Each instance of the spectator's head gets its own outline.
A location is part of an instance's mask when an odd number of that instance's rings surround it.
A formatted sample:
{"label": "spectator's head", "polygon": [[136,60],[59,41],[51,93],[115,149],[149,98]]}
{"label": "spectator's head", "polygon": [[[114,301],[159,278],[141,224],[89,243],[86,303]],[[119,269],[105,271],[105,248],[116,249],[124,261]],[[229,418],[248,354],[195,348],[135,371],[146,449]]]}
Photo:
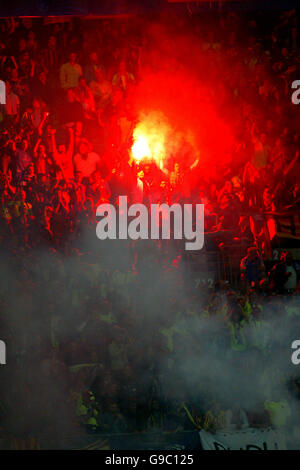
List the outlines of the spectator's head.
{"label": "spectator's head", "polygon": [[48,136],[51,135],[52,131],[52,127],[51,124],[47,124],[46,127],[46,133]]}
{"label": "spectator's head", "polygon": [[122,328],[117,325],[116,324],[113,328],[112,333],[113,340],[120,342],[122,342],[123,341],[125,336],[124,331]]}
{"label": "spectator's head", "polygon": [[99,68],[97,68],[94,73],[95,79],[98,83],[101,83],[103,80],[104,76],[103,71]]}
{"label": "spectator's head", "polygon": [[7,80],[6,83],[6,93],[9,94],[11,93],[11,85],[10,81]]}
{"label": "spectator's head", "polygon": [[228,195],[224,194],[220,200],[220,208],[224,210],[224,209],[228,209],[230,206],[230,197],[229,199]]}
{"label": "spectator's head", "polygon": [[39,109],[41,106],[40,100],[38,98],[34,97],[32,103],[33,109]]}
{"label": "spectator's head", "polygon": [[27,45],[25,38],[21,38],[19,41],[19,51],[21,52],[25,50]]}
{"label": "spectator's head", "polygon": [[228,181],[225,182],[225,188],[228,193],[231,193],[232,191],[232,182],[228,180]]}
{"label": "spectator's head", "polygon": [[84,155],[91,151],[91,145],[87,139],[81,139],[79,145],[79,150],[80,154]]}
{"label": "spectator's head", "polygon": [[34,167],[33,163],[30,163],[27,168],[26,171],[28,177],[30,177],[34,176]]}
{"label": "spectator's head", "polygon": [[267,138],[266,134],[265,133],[261,133],[260,136],[260,140],[262,144],[266,144]]}
{"label": "spectator's head", "polygon": [[46,217],[51,217],[53,215],[53,211],[54,212],[52,207],[51,206],[47,206],[46,205],[45,210],[44,212]]}
{"label": "spectator's head", "polygon": [[82,121],[77,121],[75,124],[75,133],[78,137],[79,136],[82,134],[83,127],[83,125]]}
{"label": "spectator's head", "polygon": [[266,278],[262,279],[259,283],[259,287],[261,291],[262,292],[267,293],[268,291],[269,285],[268,280],[269,279]]}
{"label": "spectator's head", "polygon": [[13,68],[11,71],[11,79],[13,80],[17,80],[18,78],[18,70],[17,68]]}
{"label": "spectator's head", "polygon": [[29,145],[27,139],[23,139],[21,143],[21,148],[23,151],[27,151]]}
{"label": "spectator's head", "polygon": [[55,48],[56,46],[56,37],[53,35],[51,35],[48,40],[48,46],[51,48]]}
{"label": "spectator's head", "polygon": [[255,247],[249,247],[247,250],[247,255],[250,261],[254,261],[255,260],[259,257],[258,255],[257,248]]}
{"label": "spectator's head", "polygon": [[29,63],[30,59],[30,55],[28,51],[24,51],[21,56],[20,63],[20,65]]}
{"label": "spectator's head", "polygon": [[127,70],[126,63],[124,60],[122,60],[119,65],[119,72],[122,74],[126,73]]}
{"label": "spectator's head", "polygon": [[57,167],[56,170],[55,177],[56,175],[56,182],[60,184],[63,184],[64,182],[64,178],[63,173],[61,169]]}
{"label": "spectator's head", "polygon": [[298,35],[298,31],[297,27],[292,27],[291,31],[291,35],[293,39],[297,39]]}
{"label": "spectator's head", "polygon": [[263,195],[263,202],[266,209],[269,209],[271,204],[272,204],[273,200],[273,195],[270,188],[268,187],[267,186],[264,190]]}
{"label": "spectator's head", "polygon": [[84,76],[80,76],[78,81],[78,85],[80,88],[84,88],[88,86],[87,85],[86,80]]}
{"label": "spectator's head", "polygon": [[69,55],[69,61],[73,66],[76,62],[77,57],[75,52],[71,52]]}
{"label": "spectator's head", "polygon": [[102,179],[101,177],[101,173],[99,171],[95,171],[91,176],[91,182],[94,183],[101,183]]}
{"label": "spectator's head", "polygon": [[89,58],[92,64],[97,64],[98,62],[98,56],[97,52],[94,51],[90,53]]}
{"label": "spectator's head", "polygon": [[108,407],[108,411],[113,415],[119,415],[120,411],[118,406],[117,403],[111,400],[110,402],[109,400]]}
{"label": "spectator's head", "polygon": [[66,145],[64,143],[60,143],[58,146],[58,152],[62,154],[64,154],[66,151]]}
{"label": "spectator's head", "polygon": [[45,186],[47,185],[47,178],[45,174],[39,173],[37,176],[38,185],[39,184]]}
{"label": "spectator's head", "polygon": [[83,177],[82,172],[81,172],[77,170],[75,174],[75,179],[77,184],[80,185],[82,181]]}
{"label": "spectator's head", "polygon": [[39,81],[44,85],[46,84],[47,80],[47,73],[46,75],[45,71],[41,71],[39,75]]}
{"label": "spectator's head", "polygon": [[31,29],[28,33],[28,40],[32,42],[33,41],[35,41],[36,37],[35,32],[32,30]]}
{"label": "spectator's head", "polygon": [[45,155],[46,149],[45,145],[44,144],[40,144],[38,148],[38,155],[41,156]]}
{"label": "spectator's head", "polygon": [[23,202],[27,201],[26,200],[26,193],[24,189],[21,189],[19,194],[20,196],[20,200]]}

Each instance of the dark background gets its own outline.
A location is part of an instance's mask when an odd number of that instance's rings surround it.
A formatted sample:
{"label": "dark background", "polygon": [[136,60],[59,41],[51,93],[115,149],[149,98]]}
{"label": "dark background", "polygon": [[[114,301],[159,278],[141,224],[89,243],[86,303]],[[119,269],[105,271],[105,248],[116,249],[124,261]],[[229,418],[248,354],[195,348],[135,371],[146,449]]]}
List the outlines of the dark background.
{"label": "dark background", "polygon": [[212,0],[208,1],[204,0],[197,1],[179,0],[25,0],[12,0],[9,2],[0,2],[0,17],[15,16],[47,16],[70,15],[99,15],[103,16],[137,14],[147,13],[161,11],[166,9],[179,10],[188,10],[192,14],[206,10],[234,9],[239,10],[250,10],[254,9],[267,10],[296,8],[299,4],[299,0]]}

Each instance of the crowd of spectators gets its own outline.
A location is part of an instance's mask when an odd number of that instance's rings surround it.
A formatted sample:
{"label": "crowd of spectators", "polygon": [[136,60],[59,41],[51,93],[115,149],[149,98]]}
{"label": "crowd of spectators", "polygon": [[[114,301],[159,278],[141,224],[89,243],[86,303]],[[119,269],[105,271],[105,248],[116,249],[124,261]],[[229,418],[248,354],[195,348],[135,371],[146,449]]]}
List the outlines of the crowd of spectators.
{"label": "crowd of spectators", "polygon": [[[6,83],[6,104],[1,106],[0,181],[1,215],[0,236],[3,265],[0,296],[1,310],[0,321],[17,368],[24,371],[20,385],[5,392],[0,408],[4,436],[8,432],[26,437],[30,433],[45,443],[50,435],[54,442],[59,432],[69,434],[79,425],[91,432],[122,433],[141,431],[166,431],[254,425],[286,426],[295,412],[287,397],[299,397],[299,382],[288,371],[280,370],[281,382],[289,382],[283,397],[276,389],[276,379],[266,372],[265,401],[244,413],[245,403],[231,404],[192,379],[183,384],[177,365],[181,358],[200,358],[206,347],[234,356],[237,372],[253,365],[246,352],[252,352],[267,372],[274,348],[282,347],[269,334],[274,316],[279,312],[297,324],[299,317],[297,290],[299,269],[290,252],[285,251],[272,265],[267,263],[267,245],[258,213],[300,209],[300,186],[296,176],[299,152],[299,120],[296,106],[291,103],[291,83],[296,77],[300,46],[297,12],[290,11],[264,21],[265,16],[222,15],[205,25],[199,18],[190,19],[189,23],[208,64],[203,81],[214,83],[212,93],[218,97],[219,113],[231,124],[236,136],[231,167],[221,168],[217,181],[197,180],[190,193],[193,201],[205,203],[207,231],[211,233],[231,233],[230,243],[243,240],[245,248],[251,246],[241,261],[241,277],[238,290],[221,279],[204,292],[187,279],[183,254],[174,253],[170,243],[147,246],[138,241],[101,248],[95,236],[96,208],[100,202],[115,201],[118,194],[127,194],[131,201],[158,202],[180,201],[185,176],[177,162],[167,176],[150,162],[136,166],[129,158],[130,134],[136,121],[129,104],[141,77],[150,45],[142,20],[89,20],[71,19],[61,22],[12,18],[0,21],[0,78]],[[200,345],[194,325],[212,318],[217,326]],[[221,250],[225,240],[214,237]],[[176,33],[187,26],[178,21]],[[213,382],[213,370],[206,379]],[[94,245],[86,241],[94,237]]]}

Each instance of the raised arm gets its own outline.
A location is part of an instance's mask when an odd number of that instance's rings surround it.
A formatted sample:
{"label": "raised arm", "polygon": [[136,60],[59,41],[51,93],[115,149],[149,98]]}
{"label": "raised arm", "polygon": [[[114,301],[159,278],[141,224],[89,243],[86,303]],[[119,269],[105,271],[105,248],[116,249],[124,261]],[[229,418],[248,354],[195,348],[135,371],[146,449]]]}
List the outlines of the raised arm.
{"label": "raised arm", "polygon": [[33,150],[34,156],[38,155],[37,154],[37,152],[40,142],[41,142],[41,138],[40,137],[37,141],[35,146]]}
{"label": "raised arm", "polygon": [[31,60],[30,63],[30,77],[33,78],[35,74],[36,66],[36,62],[35,60]]}
{"label": "raised arm", "polygon": [[15,58],[12,54],[11,59],[13,63],[15,68],[18,69],[18,64],[15,59]]}
{"label": "raised arm", "polygon": [[38,128],[38,134],[41,135],[42,135],[42,129],[44,124],[46,120],[49,115],[49,112],[44,112],[43,118]]}
{"label": "raised arm", "polygon": [[72,159],[74,147],[74,131],[72,127],[70,127],[68,128],[70,135],[70,139],[68,148],[67,153],[68,157]]}
{"label": "raised arm", "polygon": [[53,129],[51,133],[52,150],[54,161],[55,159],[55,163],[57,161],[58,155],[56,144],[55,137],[56,129]]}
{"label": "raised arm", "polygon": [[293,167],[297,161],[299,157],[299,151],[297,150],[295,155],[294,157],[286,168],[285,168],[284,172],[284,176],[286,176],[290,171]]}

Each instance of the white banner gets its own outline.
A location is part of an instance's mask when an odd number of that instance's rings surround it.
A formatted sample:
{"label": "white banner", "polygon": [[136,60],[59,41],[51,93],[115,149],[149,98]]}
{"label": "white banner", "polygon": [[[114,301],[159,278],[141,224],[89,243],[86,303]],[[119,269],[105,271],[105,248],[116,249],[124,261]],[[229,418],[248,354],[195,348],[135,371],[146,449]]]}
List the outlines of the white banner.
{"label": "white banner", "polygon": [[204,430],[200,430],[200,438],[203,450],[285,450],[286,446],[284,436],[278,431],[270,428],[268,429],[260,429],[248,428],[241,430],[225,430],[219,431],[213,434]]}

